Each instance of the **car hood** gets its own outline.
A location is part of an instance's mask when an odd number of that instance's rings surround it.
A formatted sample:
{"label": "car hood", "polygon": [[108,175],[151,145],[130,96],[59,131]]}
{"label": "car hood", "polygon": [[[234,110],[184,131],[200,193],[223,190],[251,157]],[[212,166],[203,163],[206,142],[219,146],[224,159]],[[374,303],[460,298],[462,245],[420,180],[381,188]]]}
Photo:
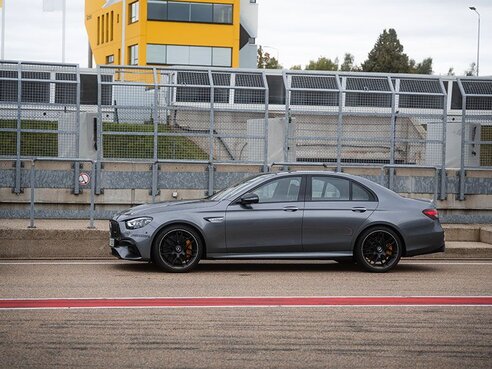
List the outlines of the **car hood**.
{"label": "car hood", "polygon": [[194,209],[196,210],[201,209],[209,208],[217,205],[219,201],[214,201],[202,199],[200,200],[186,200],[172,201],[162,202],[151,204],[144,204],[133,207],[122,212],[117,214],[115,218],[120,219],[133,218],[137,216],[145,216],[168,211],[180,211]]}

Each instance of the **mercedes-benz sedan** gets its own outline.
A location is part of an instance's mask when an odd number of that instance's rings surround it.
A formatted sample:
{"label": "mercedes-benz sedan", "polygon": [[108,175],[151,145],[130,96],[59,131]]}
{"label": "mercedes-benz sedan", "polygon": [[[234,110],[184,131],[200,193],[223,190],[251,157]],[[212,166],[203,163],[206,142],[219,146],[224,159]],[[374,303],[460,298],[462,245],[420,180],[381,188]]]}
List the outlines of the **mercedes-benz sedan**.
{"label": "mercedes-benz sedan", "polygon": [[110,223],[110,244],[113,256],[128,260],[152,261],[164,270],[170,272],[187,272],[194,268],[201,259],[331,259],[340,262],[354,262],[369,272],[386,272],[395,267],[402,256],[411,256],[445,251],[444,235],[435,206],[429,201],[404,198],[392,191],[361,177],[337,172],[295,172],[267,173],[245,180],[210,197],[199,200],[164,202],[137,206],[114,216]]}

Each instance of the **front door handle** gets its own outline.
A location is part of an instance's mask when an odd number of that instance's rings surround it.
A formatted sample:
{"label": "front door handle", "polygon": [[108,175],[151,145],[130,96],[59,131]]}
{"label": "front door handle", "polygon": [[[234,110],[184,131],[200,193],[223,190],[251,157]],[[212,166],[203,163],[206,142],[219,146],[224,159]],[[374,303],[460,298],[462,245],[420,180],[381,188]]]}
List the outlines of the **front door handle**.
{"label": "front door handle", "polygon": [[287,211],[294,212],[298,210],[298,207],[294,206],[287,206],[282,209],[285,211]]}
{"label": "front door handle", "polygon": [[367,209],[364,207],[353,207],[352,210],[354,212],[358,212],[362,213],[366,211]]}

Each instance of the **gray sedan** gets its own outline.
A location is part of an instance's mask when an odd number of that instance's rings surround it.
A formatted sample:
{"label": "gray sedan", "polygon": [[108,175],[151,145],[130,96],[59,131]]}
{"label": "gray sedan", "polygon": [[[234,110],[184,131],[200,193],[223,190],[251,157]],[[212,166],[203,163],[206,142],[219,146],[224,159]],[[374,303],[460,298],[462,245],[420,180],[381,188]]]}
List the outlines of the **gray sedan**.
{"label": "gray sedan", "polygon": [[164,270],[170,272],[187,272],[194,268],[201,259],[331,259],[340,262],[354,262],[369,272],[386,272],[395,267],[402,256],[412,256],[445,251],[444,235],[435,206],[430,201],[405,198],[375,183],[359,177],[338,172],[294,172],[268,173],[249,178],[206,199],[185,201],[175,201],[140,205],[118,214],[110,222],[110,245],[114,256],[128,260],[152,261]]}

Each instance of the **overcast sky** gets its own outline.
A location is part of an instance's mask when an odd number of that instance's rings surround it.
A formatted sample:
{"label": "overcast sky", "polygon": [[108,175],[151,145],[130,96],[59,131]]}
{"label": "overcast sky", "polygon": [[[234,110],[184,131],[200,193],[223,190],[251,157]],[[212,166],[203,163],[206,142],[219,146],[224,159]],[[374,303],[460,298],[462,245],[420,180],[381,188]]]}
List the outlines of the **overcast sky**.
{"label": "overcast sky", "polygon": [[[348,52],[354,55],[356,64],[361,64],[367,57],[368,52],[372,49],[379,35],[384,29],[395,28],[407,55],[419,62],[428,57],[432,57],[434,74],[446,74],[451,66],[457,74],[462,74],[476,58],[477,46],[477,14],[467,8],[475,5],[481,16],[480,75],[492,75],[492,0],[303,0],[259,0],[259,27],[257,44],[265,46],[265,50],[278,57],[285,68],[298,64],[304,65],[320,56],[343,59],[344,53]],[[3,0],[6,8],[5,58],[12,60],[46,61],[61,62],[61,30],[62,18],[60,12],[46,13],[42,11],[42,0]],[[66,62],[78,63],[82,67],[87,67],[87,39],[84,23],[84,0],[67,0]]]}

